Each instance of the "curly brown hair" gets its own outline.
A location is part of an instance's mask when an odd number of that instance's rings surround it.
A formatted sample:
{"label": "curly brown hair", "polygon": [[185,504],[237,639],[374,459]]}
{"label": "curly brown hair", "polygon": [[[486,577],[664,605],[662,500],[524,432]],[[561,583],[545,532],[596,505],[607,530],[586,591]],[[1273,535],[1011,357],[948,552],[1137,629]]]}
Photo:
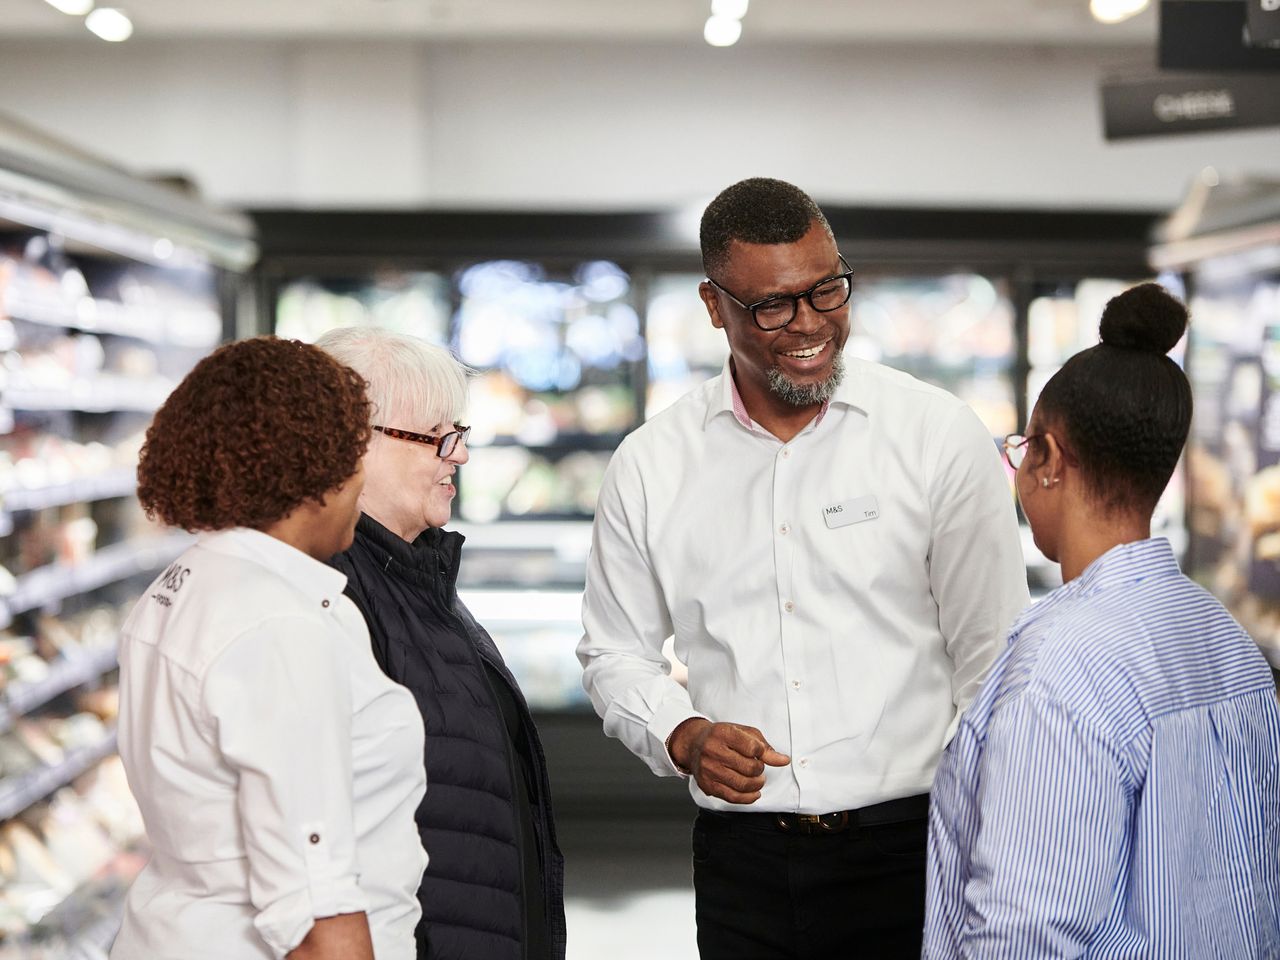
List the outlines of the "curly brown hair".
{"label": "curly brown hair", "polygon": [[224,345],[198,363],[162,405],[147,432],[138,467],[138,496],[148,516],[189,531],[225,529],[238,526],[262,529],[285,517],[306,500],[320,500],[355,474],[370,437],[371,408],[361,376],[314,346],[274,337],[258,337]]}

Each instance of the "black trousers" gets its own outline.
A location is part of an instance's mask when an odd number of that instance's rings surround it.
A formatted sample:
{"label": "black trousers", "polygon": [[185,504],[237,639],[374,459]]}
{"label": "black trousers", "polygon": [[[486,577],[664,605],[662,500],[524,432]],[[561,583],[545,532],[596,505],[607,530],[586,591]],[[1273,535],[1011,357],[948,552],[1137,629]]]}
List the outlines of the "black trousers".
{"label": "black trousers", "polygon": [[759,815],[722,814],[700,811],[693,829],[693,854],[698,946],[702,960],[822,960],[919,958],[922,946],[926,873],[927,817],[873,826],[853,826],[843,833],[811,835],[783,833]]}

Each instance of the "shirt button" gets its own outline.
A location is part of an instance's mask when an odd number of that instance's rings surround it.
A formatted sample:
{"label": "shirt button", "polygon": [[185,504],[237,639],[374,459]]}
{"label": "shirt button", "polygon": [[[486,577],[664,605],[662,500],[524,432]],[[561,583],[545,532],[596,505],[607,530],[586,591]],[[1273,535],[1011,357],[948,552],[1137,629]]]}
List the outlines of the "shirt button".
{"label": "shirt button", "polygon": [[316,833],[312,833],[309,837],[309,842],[314,845],[320,843],[320,836]]}
{"label": "shirt button", "polygon": [[783,458],[789,458],[791,454],[790,448],[784,448],[782,451]]}
{"label": "shirt button", "polygon": [[787,535],[790,531],[790,526],[787,522],[780,525],[779,530],[780,534]]}
{"label": "shirt button", "polygon": [[789,613],[793,612],[795,607],[794,603],[791,601],[786,601],[784,604],[784,610]]}
{"label": "shirt button", "polygon": [[800,680],[794,680],[791,682],[792,688],[798,690],[801,688],[802,684]]}
{"label": "shirt button", "polygon": [[330,605],[330,601],[328,599],[324,599],[323,601],[322,599],[322,607],[327,609]]}
{"label": "shirt button", "polygon": [[798,762],[800,767],[804,768],[808,766],[809,760],[808,758],[801,758]]}

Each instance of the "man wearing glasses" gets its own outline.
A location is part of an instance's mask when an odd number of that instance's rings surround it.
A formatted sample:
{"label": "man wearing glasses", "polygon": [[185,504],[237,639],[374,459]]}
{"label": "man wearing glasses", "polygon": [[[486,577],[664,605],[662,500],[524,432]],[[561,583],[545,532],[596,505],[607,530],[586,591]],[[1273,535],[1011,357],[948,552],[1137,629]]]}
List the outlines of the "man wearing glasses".
{"label": "man wearing glasses", "polygon": [[[722,373],[626,438],[611,461],[599,499],[583,609],[584,683],[609,735],[619,738],[659,775],[685,775],[699,807],[692,845],[699,946],[702,958],[919,957],[923,919],[928,790],[943,747],[993,659],[1008,625],[1029,601],[1013,503],[991,436],[970,409],[946,392],[879,365],[841,355],[849,333],[852,274],[819,207],[797,187],[757,177],[728,187],[705,210],[700,231],[706,279],[699,288],[712,323],[726,333],[731,355]],[[688,667],[688,690],[671,678],[661,647],[673,634],[676,654]]]}

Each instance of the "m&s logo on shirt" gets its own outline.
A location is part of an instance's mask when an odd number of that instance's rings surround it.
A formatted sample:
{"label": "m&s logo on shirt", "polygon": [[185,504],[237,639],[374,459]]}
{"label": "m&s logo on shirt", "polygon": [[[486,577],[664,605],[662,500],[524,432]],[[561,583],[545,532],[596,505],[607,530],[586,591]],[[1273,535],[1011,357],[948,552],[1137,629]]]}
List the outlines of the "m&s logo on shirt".
{"label": "m&s logo on shirt", "polygon": [[187,577],[191,572],[190,568],[183,567],[180,563],[175,562],[166,569],[161,578],[161,584],[163,588],[171,592],[176,593],[180,591]]}

